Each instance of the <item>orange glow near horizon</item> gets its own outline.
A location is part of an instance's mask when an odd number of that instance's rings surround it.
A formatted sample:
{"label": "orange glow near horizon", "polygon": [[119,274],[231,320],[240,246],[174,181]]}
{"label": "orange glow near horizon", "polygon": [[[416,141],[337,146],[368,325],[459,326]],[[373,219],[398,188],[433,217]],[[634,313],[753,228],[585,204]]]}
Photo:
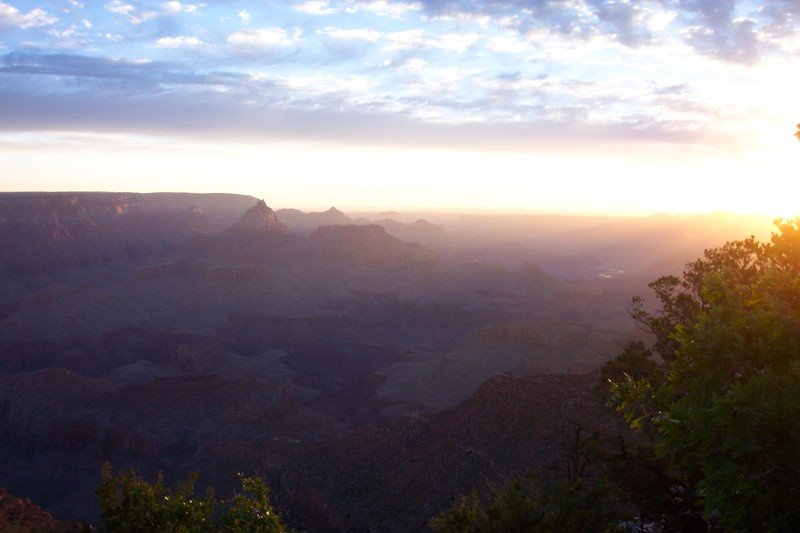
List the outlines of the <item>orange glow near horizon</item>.
{"label": "orange glow near horizon", "polygon": [[241,193],[264,198],[273,208],[292,207],[307,210],[336,206],[342,209],[548,212],[546,213],[642,215],[660,213],[704,213],[720,211],[791,217],[800,214],[796,202],[800,189],[790,172],[800,155],[800,148],[791,138],[760,152],[716,154],[676,154],[676,147],[643,149],[623,146],[612,154],[593,153],[571,156],[567,148],[556,153],[505,153],[449,150],[422,150],[301,143],[243,144],[187,144],[159,139],[98,137],[98,148],[65,149],[57,143],[45,149],[6,149],[0,155],[5,170],[1,190],[112,190],[138,192],[172,191]]}

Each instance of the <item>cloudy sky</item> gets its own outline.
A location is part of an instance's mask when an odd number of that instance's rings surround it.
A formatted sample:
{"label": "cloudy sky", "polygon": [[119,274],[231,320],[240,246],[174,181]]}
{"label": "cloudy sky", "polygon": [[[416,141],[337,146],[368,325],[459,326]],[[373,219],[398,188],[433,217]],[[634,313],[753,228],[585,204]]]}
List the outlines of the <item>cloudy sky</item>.
{"label": "cloudy sky", "polygon": [[725,0],[598,0],[248,1],[29,1],[0,1],[0,190],[168,190],[240,192],[265,198],[273,207],[374,207],[642,213],[723,210],[788,214],[798,211],[800,146],[792,137],[800,114],[800,0],[749,1]]}

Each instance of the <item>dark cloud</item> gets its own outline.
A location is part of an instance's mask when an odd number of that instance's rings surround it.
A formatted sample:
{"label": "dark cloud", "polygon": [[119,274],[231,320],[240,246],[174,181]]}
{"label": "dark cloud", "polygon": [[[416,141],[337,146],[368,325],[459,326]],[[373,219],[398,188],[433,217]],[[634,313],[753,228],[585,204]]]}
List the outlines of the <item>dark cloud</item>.
{"label": "dark cloud", "polygon": [[656,37],[643,23],[642,8],[636,4],[616,2],[607,2],[597,6],[596,14],[599,20],[617,36],[619,42],[627,46],[635,47],[656,42]]}
{"label": "dark cloud", "polygon": [[655,8],[675,10],[686,42],[701,54],[721,61],[750,64],[758,60],[773,47],[761,34],[774,38],[788,35],[800,30],[800,0],[778,0],[766,2],[742,19],[740,12],[750,5],[740,0],[633,0],[626,2],[615,0],[587,0],[581,4],[567,0],[525,0],[516,2],[495,0],[468,0],[461,2],[445,0],[421,0],[428,13],[435,16],[453,16],[464,14],[499,16],[506,15],[517,15],[516,30],[525,35],[536,29],[545,28],[562,35],[583,39],[596,35],[614,36],[624,46],[635,47],[658,42],[659,35],[647,27],[647,11]]}
{"label": "dark cloud", "polygon": [[[37,76],[68,77],[76,79],[92,78],[121,80],[147,85],[170,84],[202,84],[206,85],[231,84],[244,78],[241,74],[223,72],[201,73],[184,69],[180,65],[161,62],[145,62],[68,54],[40,54],[25,52],[15,52],[4,55],[0,61],[0,74]],[[48,85],[47,80],[42,80],[44,85]]]}
{"label": "dark cloud", "polygon": [[767,21],[764,31],[772,37],[783,37],[792,34],[797,31],[800,24],[800,0],[773,0],[765,3],[762,7],[762,13]]}
{"label": "dark cloud", "polygon": [[737,63],[750,64],[757,62],[768,45],[760,40],[754,22],[750,20],[739,20],[725,24],[715,28],[708,26],[697,28],[693,28],[687,31],[687,41],[697,52],[720,60]]}
{"label": "dark cloud", "polygon": [[699,53],[722,61],[749,64],[757,62],[767,45],[759,39],[754,20],[743,20],[736,18],[737,0],[682,0],[679,5],[683,20],[687,26],[686,41]]}

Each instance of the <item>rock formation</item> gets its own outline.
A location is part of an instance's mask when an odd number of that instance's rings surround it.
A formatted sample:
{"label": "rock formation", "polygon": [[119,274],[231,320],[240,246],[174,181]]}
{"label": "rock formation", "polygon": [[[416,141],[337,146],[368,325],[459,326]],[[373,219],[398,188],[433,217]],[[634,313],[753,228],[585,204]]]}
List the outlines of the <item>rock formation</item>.
{"label": "rock formation", "polygon": [[286,225],[279,222],[273,210],[267,206],[264,200],[259,200],[257,204],[246,211],[239,220],[225,232],[228,235],[240,236],[263,235],[289,235],[290,233]]}

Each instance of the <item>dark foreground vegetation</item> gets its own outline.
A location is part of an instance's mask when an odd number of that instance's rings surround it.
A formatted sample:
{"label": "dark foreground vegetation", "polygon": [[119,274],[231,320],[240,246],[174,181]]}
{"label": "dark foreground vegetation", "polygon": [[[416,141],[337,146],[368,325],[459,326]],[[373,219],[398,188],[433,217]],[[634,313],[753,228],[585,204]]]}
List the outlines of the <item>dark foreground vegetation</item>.
{"label": "dark foreground vegetation", "polygon": [[203,496],[198,497],[195,488],[197,473],[173,489],[164,484],[163,475],[159,474],[155,484],[143,479],[132,469],[114,476],[111,465],[105,464],[102,474],[103,480],[97,491],[104,526],[108,531],[131,532],[149,531],[198,532],[246,531],[279,533],[286,530],[269,502],[269,491],[261,478],[239,475],[241,489],[227,501],[215,498],[213,487],[207,488]]}

